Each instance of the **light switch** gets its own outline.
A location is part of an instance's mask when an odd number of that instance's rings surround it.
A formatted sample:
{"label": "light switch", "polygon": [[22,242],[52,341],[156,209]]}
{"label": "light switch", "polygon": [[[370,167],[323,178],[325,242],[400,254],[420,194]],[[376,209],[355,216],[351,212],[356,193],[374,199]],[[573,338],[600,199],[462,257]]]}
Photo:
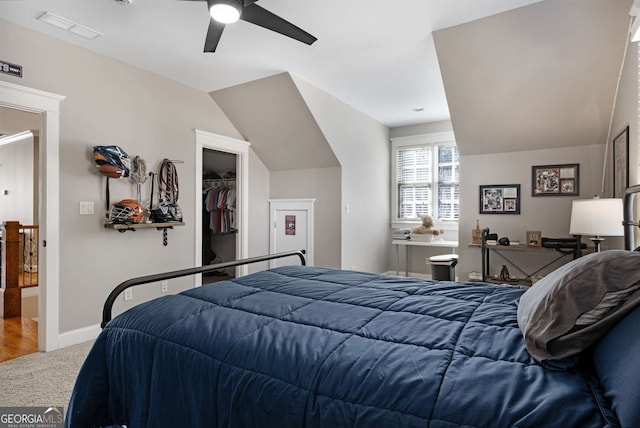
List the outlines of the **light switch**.
{"label": "light switch", "polygon": [[94,214],[94,202],[92,201],[81,201],[80,204],[80,214],[83,215],[90,215]]}

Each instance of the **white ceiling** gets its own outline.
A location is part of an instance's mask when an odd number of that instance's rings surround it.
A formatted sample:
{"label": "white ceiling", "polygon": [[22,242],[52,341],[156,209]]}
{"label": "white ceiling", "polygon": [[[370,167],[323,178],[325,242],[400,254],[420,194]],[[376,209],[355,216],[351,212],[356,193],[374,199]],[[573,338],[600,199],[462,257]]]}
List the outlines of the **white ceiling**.
{"label": "white ceiling", "polygon": [[[319,39],[314,45],[309,46],[245,22],[227,26],[216,53],[202,53],[209,17],[205,1],[134,0],[126,7],[112,0],[0,0],[0,18],[75,44],[207,92],[215,91],[286,71],[306,81],[390,127],[445,120],[450,117],[431,32],[542,1],[533,0],[260,0],[259,5],[303,28]],[[100,32],[102,36],[90,41],[36,20],[45,10]],[[425,109],[416,113],[415,108]]]}

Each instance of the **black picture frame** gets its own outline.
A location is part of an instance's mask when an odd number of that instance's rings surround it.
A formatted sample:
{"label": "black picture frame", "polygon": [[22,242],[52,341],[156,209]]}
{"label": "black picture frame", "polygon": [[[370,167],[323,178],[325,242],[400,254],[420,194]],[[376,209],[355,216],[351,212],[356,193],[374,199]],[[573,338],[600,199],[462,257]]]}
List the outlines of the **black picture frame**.
{"label": "black picture frame", "polygon": [[520,184],[500,184],[496,185],[479,185],[479,214],[520,214],[521,210],[521,199]]}
{"label": "black picture frame", "polygon": [[579,196],[579,163],[571,164],[539,165],[532,166],[532,180],[531,184],[532,192],[532,196]]}
{"label": "black picture frame", "polygon": [[617,135],[613,140],[613,198],[623,198],[625,192],[629,185],[629,125],[624,130]]}

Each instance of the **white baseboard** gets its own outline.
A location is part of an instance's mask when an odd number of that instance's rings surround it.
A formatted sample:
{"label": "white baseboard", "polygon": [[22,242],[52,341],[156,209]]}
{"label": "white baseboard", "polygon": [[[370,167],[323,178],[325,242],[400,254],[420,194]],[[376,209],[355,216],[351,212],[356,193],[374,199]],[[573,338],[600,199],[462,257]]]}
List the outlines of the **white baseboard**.
{"label": "white baseboard", "polygon": [[60,348],[62,348],[78,344],[92,340],[95,340],[101,331],[100,324],[95,325],[86,327],[79,329],[66,332],[59,334],[58,343]]}

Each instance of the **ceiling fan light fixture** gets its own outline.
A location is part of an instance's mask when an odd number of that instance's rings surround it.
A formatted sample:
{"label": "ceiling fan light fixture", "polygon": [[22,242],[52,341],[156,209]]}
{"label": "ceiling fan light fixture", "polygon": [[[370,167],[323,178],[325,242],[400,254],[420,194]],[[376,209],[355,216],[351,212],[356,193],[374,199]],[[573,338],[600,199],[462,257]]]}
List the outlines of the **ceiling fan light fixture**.
{"label": "ceiling fan light fixture", "polygon": [[242,6],[237,1],[231,0],[209,0],[209,8],[212,19],[224,24],[229,24],[237,22],[240,18]]}

